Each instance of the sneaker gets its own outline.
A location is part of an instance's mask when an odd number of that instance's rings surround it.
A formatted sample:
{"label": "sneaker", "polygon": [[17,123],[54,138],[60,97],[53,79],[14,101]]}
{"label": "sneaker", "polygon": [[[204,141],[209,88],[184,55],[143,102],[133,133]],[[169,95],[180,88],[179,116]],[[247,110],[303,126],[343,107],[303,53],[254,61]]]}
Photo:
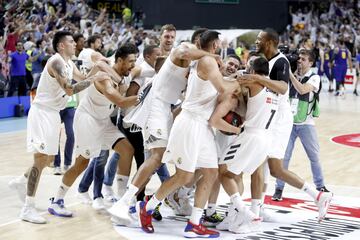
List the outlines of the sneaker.
{"label": "sneaker", "polygon": [[44,224],[47,222],[45,218],[40,215],[37,211],[34,206],[24,206],[21,211],[20,216],[21,220],[37,224]]}
{"label": "sneaker", "polygon": [[233,205],[230,205],[228,208],[228,210],[224,219],[217,225],[216,224],[216,229],[226,231],[230,230],[229,229],[229,227],[231,223],[235,222],[236,217],[237,209],[234,208]]}
{"label": "sneaker", "polygon": [[330,192],[324,185],[323,187],[317,188],[315,189],[320,192],[320,191],[323,192]]}
{"label": "sneaker", "polygon": [[353,94],[356,96],[358,96],[358,94],[356,90],[354,90]]}
{"label": "sneaker", "polygon": [[261,218],[257,218],[249,209],[245,209],[244,212],[237,212],[235,221],[229,225],[229,231],[230,231],[237,234],[246,234],[255,232],[259,232],[261,229]]}
{"label": "sneaker", "polygon": [[184,231],[184,237],[189,238],[217,238],[219,237],[220,233],[216,231],[207,229],[207,228],[200,223],[199,225],[196,225],[190,222],[190,220],[189,220],[186,227]]}
{"label": "sneaker", "polygon": [[140,201],[136,203],[136,210],[138,214],[139,218],[139,224],[144,232],[149,233],[153,233],[154,231],[154,229],[152,223],[152,211],[146,211],[146,203],[148,202]]}
{"label": "sneaker", "polygon": [[26,178],[25,178],[21,176],[13,179],[8,183],[9,188],[14,190],[16,191],[21,202],[23,203],[25,202],[26,192],[26,184],[27,186]]}
{"label": "sneaker", "polygon": [[114,226],[115,225],[120,226],[124,226],[134,228],[138,228],[139,226],[138,219],[136,211],[136,207],[134,206],[133,206],[129,208],[129,214],[132,220],[130,223],[126,222],[125,222],[121,219],[114,216],[113,215],[110,219]]}
{"label": "sneaker", "polygon": [[203,225],[207,227],[214,227],[223,221],[224,219],[221,215],[216,212],[214,213],[210,216],[206,216],[206,213],[205,216],[203,219]]}
{"label": "sneaker", "polygon": [[104,196],[105,200],[108,197],[115,197],[115,194],[112,188],[112,186],[109,186],[105,184],[103,184],[103,188],[102,189]]}
{"label": "sneaker", "polygon": [[157,205],[152,214],[153,219],[158,220],[156,221],[160,221],[162,220],[162,216],[159,210],[161,205],[161,203],[158,205]]}
{"label": "sneaker", "polygon": [[70,168],[70,165],[64,165],[63,169],[64,173]]}
{"label": "sneaker", "polygon": [[335,94],[335,96],[339,96],[340,94],[340,92],[338,90]]}
{"label": "sneaker", "polygon": [[49,208],[48,207],[48,212],[53,215],[63,217],[72,217],[72,215],[73,215],[71,211],[66,209],[66,208],[64,205],[64,200],[62,199],[60,199],[55,202],[53,197],[52,199],[51,197],[51,204]]}
{"label": "sneaker", "polygon": [[274,214],[270,214],[268,210],[267,211],[263,205],[260,208],[260,210],[259,215],[263,222],[278,222],[281,220],[277,218],[276,217]]}
{"label": "sneaker", "polygon": [[275,192],[272,197],[272,200],[275,201],[282,201],[282,196],[283,190],[281,189],[276,188]]}
{"label": "sneaker", "polygon": [[120,219],[123,223],[124,221],[124,225],[129,224],[130,224],[132,220],[131,219],[129,213],[129,205],[125,203],[121,198],[120,200],[115,203],[112,207],[108,209],[108,212],[112,215]]}
{"label": "sneaker", "polygon": [[180,198],[177,196],[177,192],[175,190],[175,192],[170,194],[167,198],[174,211],[176,215],[186,216],[190,216],[192,212],[192,207],[190,203],[188,198]]}
{"label": "sneaker", "polygon": [[103,199],[102,197],[97,197],[99,198],[94,199],[92,203],[92,207],[97,211],[101,211],[106,209],[104,204]]}
{"label": "sneaker", "polygon": [[92,199],[90,197],[88,192],[78,192],[78,196],[77,194],[78,199],[82,202],[81,203],[89,205],[92,204]]}
{"label": "sneaker", "polygon": [[61,167],[55,167],[54,170],[54,175],[62,175],[62,172]]}
{"label": "sneaker", "polygon": [[332,199],[333,195],[333,193],[329,192],[319,192],[319,193],[316,200],[316,204],[318,207],[319,213],[318,222],[321,222],[325,217],[330,206],[330,203]]}
{"label": "sneaker", "polygon": [[104,203],[107,208],[108,206],[108,208],[113,206],[118,200],[115,196],[106,196],[108,197],[104,197]]}

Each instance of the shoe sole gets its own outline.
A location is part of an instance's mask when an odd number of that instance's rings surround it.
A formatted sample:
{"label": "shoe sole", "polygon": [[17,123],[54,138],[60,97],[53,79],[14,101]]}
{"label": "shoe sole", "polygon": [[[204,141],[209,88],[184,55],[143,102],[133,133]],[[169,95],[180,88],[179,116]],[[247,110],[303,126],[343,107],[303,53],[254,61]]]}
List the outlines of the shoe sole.
{"label": "shoe sole", "polygon": [[48,208],[48,212],[53,215],[61,217],[69,218],[73,216],[73,214],[69,215],[62,214],[58,214],[54,209],[50,208]]}
{"label": "shoe sole", "polygon": [[282,201],[284,199],[280,198],[272,198],[274,197],[270,198],[274,201]]}
{"label": "shoe sole", "polygon": [[185,232],[184,235],[185,238],[219,238],[220,234],[214,235],[208,235],[210,234],[204,235],[199,235],[193,232]]}
{"label": "shoe sole", "polygon": [[21,218],[21,220],[27,222],[35,224],[45,224],[48,222],[44,221],[46,222],[36,222],[29,219]]}

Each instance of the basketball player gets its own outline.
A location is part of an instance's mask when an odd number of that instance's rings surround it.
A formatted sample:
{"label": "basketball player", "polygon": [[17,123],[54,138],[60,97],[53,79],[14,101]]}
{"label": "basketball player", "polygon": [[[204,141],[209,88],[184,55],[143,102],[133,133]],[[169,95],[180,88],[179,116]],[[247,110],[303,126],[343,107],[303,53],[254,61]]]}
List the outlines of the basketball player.
{"label": "basketball player", "polygon": [[[164,162],[174,162],[176,166],[176,172],[171,178],[164,182],[158,190],[148,202],[137,202],[137,211],[139,214],[139,221],[143,230],[148,233],[153,233],[154,229],[152,225],[152,220],[151,213],[160,202],[173,191],[186,184],[192,181],[196,167],[200,168],[202,173],[202,178],[198,181],[195,196],[195,202],[190,219],[185,229],[184,237],[218,237],[220,233],[208,229],[203,226],[200,221],[203,213],[203,209],[208,199],[210,190],[217,176],[217,158],[216,145],[213,133],[208,121],[215,107],[218,92],[223,94],[224,88],[223,80],[216,61],[212,56],[205,56],[196,61],[190,72],[185,99],[182,105],[182,111],[175,120],[172,130],[169,137],[169,142],[164,155]],[[200,40],[201,49],[213,54],[219,46],[220,42],[218,37],[219,33],[215,31],[206,31],[201,35]]]}
{"label": "basketball player", "polygon": [[[87,78],[81,74],[71,59],[75,52],[75,43],[71,33],[63,31],[59,31],[54,35],[53,44],[53,48],[57,53],[49,59],[41,75],[41,79],[37,89],[37,94],[33,102],[28,115],[27,142],[28,151],[34,153],[34,161],[33,165],[25,175],[10,182],[9,185],[17,190],[22,198],[26,189],[24,185],[27,181],[27,193],[25,199],[25,203],[21,211],[20,216],[22,220],[34,223],[46,223],[46,219],[41,216],[35,209],[35,195],[42,171],[45,167],[50,165],[58,151],[58,146],[61,124],[59,112],[66,107],[68,97],[81,91],[89,87],[95,81],[99,81],[110,78],[105,74],[93,74],[101,68],[101,64],[95,66],[93,71],[89,73]],[[72,78],[81,82],[71,85]]]}
{"label": "basketball player", "polygon": [[[240,192],[235,176],[237,176],[244,172],[252,174],[265,160],[271,140],[271,135],[270,131],[271,121],[278,108],[276,95],[270,92],[260,84],[244,84],[243,86],[249,88],[249,96],[245,118],[244,130],[240,135],[232,139],[232,142],[228,145],[220,158],[219,167],[221,183],[231,199],[231,203],[236,210],[238,216],[230,226],[229,230],[236,233],[247,233],[259,230],[260,224],[260,218],[257,218],[255,214],[248,210],[241,199]],[[220,102],[210,119],[210,123],[216,128],[221,130],[225,130],[225,125],[230,125],[223,118],[229,111],[233,111],[238,107],[239,97],[233,94],[229,94],[221,98]],[[267,60],[262,57],[258,57],[253,60],[252,74],[258,74],[267,77],[269,68]],[[240,87],[236,92],[243,94]]]}
{"label": "basketball player", "polygon": [[147,98],[151,96],[151,106],[148,112],[148,116],[141,116],[139,117],[147,119],[143,130],[144,144],[145,148],[150,150],[151,156],[141,166],[135,175],[124,196],[108,211],[113,215],[123,220],[128,223],[131,221],[128,211],[131,199],[147,182],[153,173],[161,164],[161,160],[168,142],[168,138],[172,122],[171,104],[176,104],[186,86],[187,81],[186,77],[189,71],[189,67],[191,60],[195,60],[205,56],[217,57],[216,55],[198,49],[193,45],[184,43],[172,51],[152,83],[152,87]]}
{"label": "basketball player", "polygon": [[281,161],[284,157],[292,128],[293,122],[293,117],[288,99],[289,99],[288,85],[289,79],[289,63],[284,55],[278,51],[279,36],[275,30],[269,28],[260,32],[257,37],[256,43],[256,48],[259,53],[263,53],[265,57],[269,60],[269,75],[270,79],[266,77],[252,74],[247,74],[240,77],[240,81],[244,84],[251,82],[258,83],[279,94],[279,107],[277,116],[271,119],[274,121],[272,132],[272,136],[274,140],[270,149],[268,157],[268,163],[271,175],[307,193],[313,198],[319,209],[319,214],[318,221],[323,220],[329,207],[333,194],[318,191],[292,172],[283,168],[282,161]]}
{"label": "basketball player", "polygon": [[[74,119],[75,147],[76,162],[64,175],[56,197],[52,199],[51,205],[48,209],[49,213],[57,216],[66,217],[72,217],[72,212],[66,209],[64,205],[64,198],[67,191],[77,178],[86,168],[90,158],[98,156],[102,148],[104,150],[112,148],[117,152],[126,155],[133,155],[133,149],[128,141],[120,131],[112,123],[109,117],[113,110],[114,104],[122,108],[133,106],[138,102],[137,96],[123,97],[119,91],[120,86],[112,80],[108,79],[103,81],[96,81],[88,90],[76,111]],[[127,76],[135,65],[137,49],[134,44],[123,44],[117,51],[115,55],[115,64],[112,68],[121,76]]]}

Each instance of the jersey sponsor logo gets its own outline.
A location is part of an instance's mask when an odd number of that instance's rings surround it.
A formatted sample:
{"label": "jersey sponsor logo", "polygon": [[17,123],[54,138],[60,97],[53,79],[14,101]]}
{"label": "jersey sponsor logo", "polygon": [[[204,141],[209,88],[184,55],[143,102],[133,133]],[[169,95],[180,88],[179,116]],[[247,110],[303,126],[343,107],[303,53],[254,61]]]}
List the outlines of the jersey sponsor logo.
{"label": "jersey sponsor logo", "polygon": [[331,140],[336,143],[344,145],[353,147],[357,147],[360,148],[360,133],[356,133],[358,134],[350,134],[337,136],[332,138]]}

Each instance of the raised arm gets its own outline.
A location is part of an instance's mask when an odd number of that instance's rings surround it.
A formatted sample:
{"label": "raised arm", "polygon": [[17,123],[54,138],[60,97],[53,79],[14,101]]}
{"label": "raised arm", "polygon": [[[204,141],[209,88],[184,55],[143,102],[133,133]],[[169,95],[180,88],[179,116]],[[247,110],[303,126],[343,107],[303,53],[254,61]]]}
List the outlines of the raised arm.
{"label": "raised arm", "polygon": [[220,94],[224,93],[226,89],[224,82],[223,77],[219,70],[218,65],[214,57],[206,56],[199,60],[198,67],[197,66],[198,75],[201,79],[208,80],[210,80],[216,89]]}

